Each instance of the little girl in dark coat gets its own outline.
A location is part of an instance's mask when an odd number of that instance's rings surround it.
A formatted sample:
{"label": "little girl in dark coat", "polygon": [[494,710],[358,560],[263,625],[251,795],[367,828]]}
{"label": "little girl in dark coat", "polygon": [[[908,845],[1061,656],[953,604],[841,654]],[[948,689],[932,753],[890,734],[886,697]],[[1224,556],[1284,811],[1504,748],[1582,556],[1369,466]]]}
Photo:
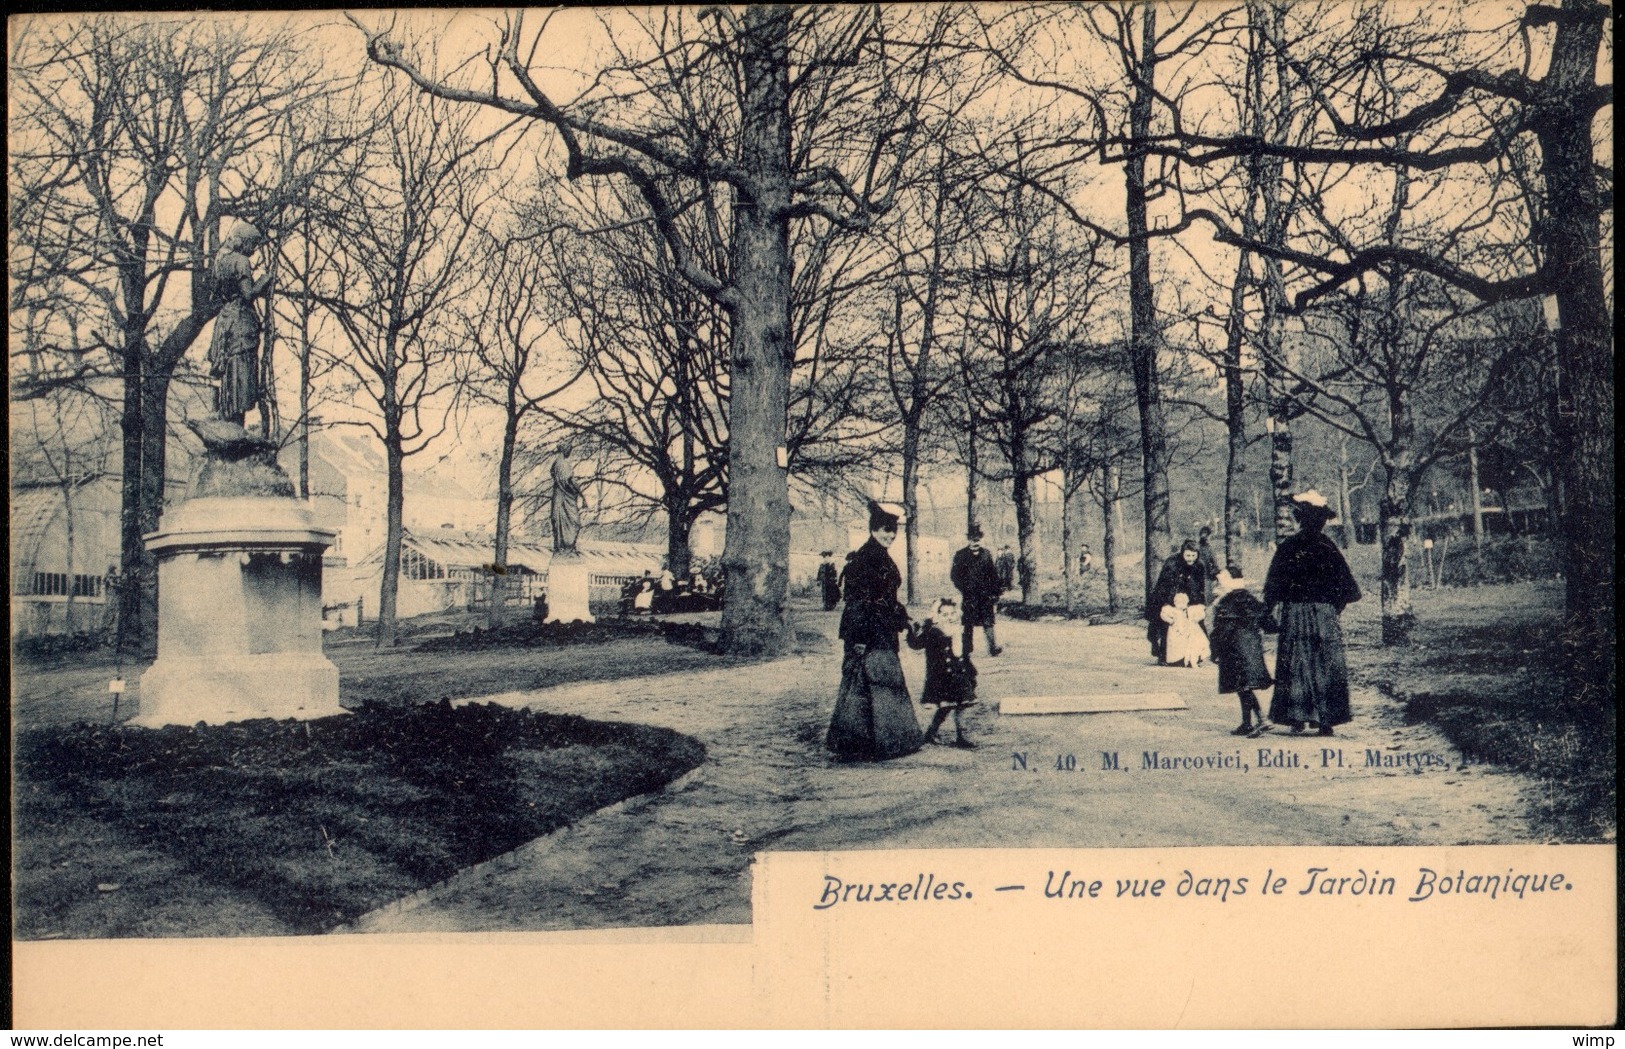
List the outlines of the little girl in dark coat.
{"label": "little girl in dark coat", "polygon": [[924,738],[927,743],[936,743],[936,734],[951,713],[954,720],[956,739],[951,745],[963,749],[974,749],[975,745],[965,737],[960,715],[964,708],[975,704],[976,670],[968,654],[956,654],[954,650],[959,626],[959,609],[952,598],[941,598],[934,607],[932,616],[917,626],[910,624],[907,641],[912,649],[924,649],[926,662],[925,680],[920,703],[938,707]]}
{"label": "little girl in dark coat", "polygon": [[1233,565],[1218,574],[1217,581],[1224,595],[1217,603],[1211,640],[1211,657],[1218,667],[1218,693],[1237,693],[1241,704],[1242,722],[1231,734],[1257,737],[1269,729],[1264,714],[1253,690],[1272,687],[1273,680],[1265,663],[1261,631],[1278,632],[1278,627],[1266,606],[1247,589],[1240,569]]}

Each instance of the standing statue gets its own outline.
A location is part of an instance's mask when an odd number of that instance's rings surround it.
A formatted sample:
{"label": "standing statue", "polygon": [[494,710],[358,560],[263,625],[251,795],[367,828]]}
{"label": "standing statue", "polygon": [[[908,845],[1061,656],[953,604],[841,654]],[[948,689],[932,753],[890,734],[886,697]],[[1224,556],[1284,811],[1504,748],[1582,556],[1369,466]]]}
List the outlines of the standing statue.
{"label": "standing statue", "polygon": [[262,235],[255,227],[240,221],[230,229],[223,239],[214,270],[215,293],[225,301],[217,316],[209,351],[210,373],[218,382],[215,399],[215,413],[221,420],[241,426],[247,411],[257,406],[260,392],[259,373],[260,322],[252,301],[256,293],[249,254],[262,242]]}
{"label": "standing statue", "polygon": [[577,464],[571,443],[567,441],[560,444],[550,469],[552,487],[551,522],[554,553],[575,552],[581,524],[582,488],[575,476]]}

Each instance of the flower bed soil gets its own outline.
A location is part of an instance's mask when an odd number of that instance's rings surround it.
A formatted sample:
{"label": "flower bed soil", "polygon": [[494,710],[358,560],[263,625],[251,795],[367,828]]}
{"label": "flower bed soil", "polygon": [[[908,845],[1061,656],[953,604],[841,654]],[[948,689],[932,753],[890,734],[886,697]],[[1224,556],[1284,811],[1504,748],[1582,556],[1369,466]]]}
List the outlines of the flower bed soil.
{"label": "flower bed soil", "polygon": [[709,653],[715,653],[719,648],[720,631],[692,623],[623,618],[607,618],[592,622],[554,623],[522,622],[505,625],[492,629],[477,627],[448,636],[433,638],[414,646],[415,651],[441,652],[503,647],[555,647],[602,644],[630,638],[659,638]]}
{"label": "flower bed soil", "polygon": [[368,706],[351,715],[306,722],[259,720],[225,726],[148,729],[80,724],[27,729],[16,737],[14,856],[27,857],[15,869],[14,936],[24,939],[320,933],[466,867],[501,854],[616,801],[657,789],[704,761],[704,745],[671,730],[475,704],[457,708],[441,703],[406,707]]}

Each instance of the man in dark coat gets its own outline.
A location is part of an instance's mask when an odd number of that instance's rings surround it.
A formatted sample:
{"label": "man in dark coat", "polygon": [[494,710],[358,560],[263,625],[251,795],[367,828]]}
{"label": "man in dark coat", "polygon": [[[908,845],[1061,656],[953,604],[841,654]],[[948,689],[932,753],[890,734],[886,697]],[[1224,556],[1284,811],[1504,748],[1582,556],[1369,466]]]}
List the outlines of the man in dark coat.
{"label": "man in dark coat", "polygon": [[840,600],[840,590],[839,573],[833,561],[833,552],[826,550],[821,553],[822,561],[817,572],[817,581],[820,589],[825,611],[833,610]]}
{"label": "man in dark coat", "polygon": [[1167,624],[1162,621],[1160,613],[1163,606],[1172,604],[1176,593],[1185,593],[1192,605],[1205,604],[1207,592],[1206,569],[1200,562],[1197,544],[1187,540],[1179,552],[1169,557],[1164,563],[1146,609],[1147,635],[1153,657],[1160,662],[1166,657]]}
{"label": "man in dark coat", "polygon": [[1274,616],[1280,627],[1270,719],[1300,732],[1309,723],[1324,736],[1333,735],[1333,727],[1351,720],[1348,673],[1339,615],[1346,605],[1360,599],[1361,592],[1337,544],[1323,530],[1334,515],[1319,492],[1309,491],[1293,497],[1292,509],[1301,530],[1279,543],[1266,577],[1263,598],[1265,605],[1281,610]]}
{"label": "man in dark coat", "polygon": [[963,612],[962,631],[963,648],[966,656],[973,652],[974,627],[981,626],[984,630],[990,656],[999,656],[1004,649],[996,643],[995,632],[996,603],[1003,589],[997,568],[990,554],[982,544],[983,533],[979,526],[972,526],[967,533],[968,545],[955,553],[949,577],[960,593]]}

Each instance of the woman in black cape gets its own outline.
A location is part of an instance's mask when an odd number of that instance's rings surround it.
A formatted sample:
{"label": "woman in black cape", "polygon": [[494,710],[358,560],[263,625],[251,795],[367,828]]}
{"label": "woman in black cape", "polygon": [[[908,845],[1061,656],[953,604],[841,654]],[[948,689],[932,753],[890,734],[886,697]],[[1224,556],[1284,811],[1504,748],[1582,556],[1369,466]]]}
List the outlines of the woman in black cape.
{"label": "woman in black cape", "polygon": [[1153,657],[1160,663],[1165,659],[1168,625],[1160,619],[1160,611],[1163,606],[1172,604],[1176,593],[1186,593],[1192,605],[1205,605],[1207,598],[1207,569],[1200,559],[1197,544],[1187,540],[1179,551],[1165,561],[1152,591],[1150,602],[1145,612],[1147,623],[1147,636]]}
{"label": "woman in black cape", "polygon": [[1280,606],[1275,618],[1279,627],[1274,689],[1269,718],[1298,732],[1308,723],[1324,736],[1333,736],[1333,727],[1351,721],[1349,685],[1344,642],[1339,616],[1343,609],[1362,595],[1340,550],[1323,529],[1334,515],[1318,492],[1310,491],[1294,497],[1293,511],[1301,530],[1279,543],[1266,577],[1263,600],[1272,609]]}

